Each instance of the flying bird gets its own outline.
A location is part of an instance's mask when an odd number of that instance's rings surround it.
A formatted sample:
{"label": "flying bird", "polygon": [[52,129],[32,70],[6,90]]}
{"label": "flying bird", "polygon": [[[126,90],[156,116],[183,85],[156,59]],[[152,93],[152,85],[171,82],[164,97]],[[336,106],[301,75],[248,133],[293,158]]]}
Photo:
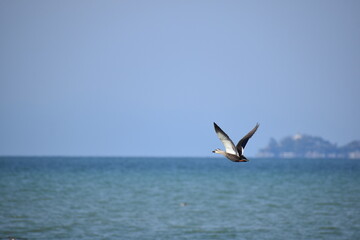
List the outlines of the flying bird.
{"label": "flying bird", "polygon": [[257,130],[259,126],[258,122],[255,127],[240,140],[236,146],[235,146],[233,142],[225,132],[214,122],[214,125],[215,131],[218,137],[223,144],[225,148],[225,151],[222,150],[218,148],[211,152],[215,153],[220,154],[224,156],[230,160],[234,162],[245,162],[250,161],[243,155],[244,149],[248,141],[254,134]]}

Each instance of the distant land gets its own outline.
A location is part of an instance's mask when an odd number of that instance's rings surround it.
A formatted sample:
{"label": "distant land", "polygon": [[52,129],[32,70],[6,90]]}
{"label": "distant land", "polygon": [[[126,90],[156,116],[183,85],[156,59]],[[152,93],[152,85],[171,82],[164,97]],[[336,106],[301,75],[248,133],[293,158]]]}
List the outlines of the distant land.
{"label": "distant land", "polygon": [[259,150],[257,157],[284,158],[339,158],[360,159],[360,141],[353,141],[343,146],[338,146],[320,137],[311,136],[311,135],[296,134],[296,135],[283,138],[283,139],[278,142],[274,139],[270,139],[268,146],[264,148]]}

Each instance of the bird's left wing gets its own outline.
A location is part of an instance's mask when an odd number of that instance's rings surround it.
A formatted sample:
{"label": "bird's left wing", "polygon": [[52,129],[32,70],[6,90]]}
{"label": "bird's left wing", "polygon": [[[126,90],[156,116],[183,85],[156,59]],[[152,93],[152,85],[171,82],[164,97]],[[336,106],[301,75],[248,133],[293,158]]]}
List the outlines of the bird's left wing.
{"label": "bird's left wing", "polygon": [[223,144],[225,148],[225,151],[228,153],[236,155],[240,155],[239,154],[234,144],[227,134],[214,122],[214,125],[215,131],[218,137]]}
{"label": "bird's left wing", "polygon": [[238,143],[236,147],[239,153],[241,154],[243,153],[243,149],[244,149],[248,141],[254,134],[257,130],[259,126],[258,122],[255,127],[241,139]]}

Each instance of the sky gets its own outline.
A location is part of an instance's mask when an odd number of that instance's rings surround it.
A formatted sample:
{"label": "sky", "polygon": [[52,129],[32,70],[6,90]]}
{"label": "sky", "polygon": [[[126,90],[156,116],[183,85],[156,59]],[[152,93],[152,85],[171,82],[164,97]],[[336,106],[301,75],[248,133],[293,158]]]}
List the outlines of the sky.
{"label": "sky", "polygon": [[215,121],[236,142],[258,123],[261,125],[245,149],[245,156],[253,156],[273,138],[278,139],[298,133],[319,136],[341,146],[360,138],[360,1],[309,0],[301,1],[281,0],[217,1],[140,1],[122,0],[117,1],[67,0],[62,1],[48,0],[40,1],[0,0],[0,155],[131,156],[194,156],[213,157],[212,150],[223,147],[212,128]]}

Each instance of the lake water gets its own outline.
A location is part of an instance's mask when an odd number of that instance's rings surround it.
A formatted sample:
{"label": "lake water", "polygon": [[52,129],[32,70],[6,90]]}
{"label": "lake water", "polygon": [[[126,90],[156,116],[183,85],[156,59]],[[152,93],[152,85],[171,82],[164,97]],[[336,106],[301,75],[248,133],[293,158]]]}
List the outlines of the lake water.
{"label": "lake water", "polygon": [[272,239],[276,240],[283,239],[360,239],[360,161],[339,159],[252,159],[246,163],[233,163],[224,158],[94,158],[32,157],[26,158],[0,157],[0,240],[12,237],[19,239],[180,239]]}

